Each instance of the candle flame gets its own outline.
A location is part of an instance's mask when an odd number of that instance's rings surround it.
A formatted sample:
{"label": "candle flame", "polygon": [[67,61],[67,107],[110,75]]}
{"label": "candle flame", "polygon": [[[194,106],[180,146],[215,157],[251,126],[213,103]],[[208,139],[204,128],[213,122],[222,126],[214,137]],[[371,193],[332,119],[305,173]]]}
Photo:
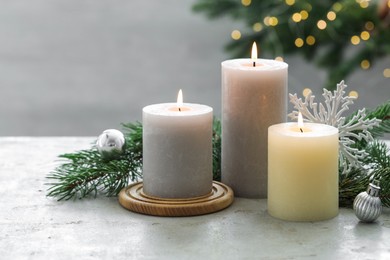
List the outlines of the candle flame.
{"label": "candle flame", "polygon": [[177,106],[179,111],[180,111],[182,106],[183,106],[183,96],[181,88],[178,93],[177,100]]}
{"label": "candle flame", "polygon": [[252,46],[251,59],[253,63],[253,66],[256,66],[256,62],[258,57],[257,48],[256,42],[254,42]]}
{"label": "candle flame", "polygon": [[303,132],[302,128],[304,127],[303,120],[303,118],[301,112],[299,112],[298,115],[298,127],[300,128],[301,132]]}

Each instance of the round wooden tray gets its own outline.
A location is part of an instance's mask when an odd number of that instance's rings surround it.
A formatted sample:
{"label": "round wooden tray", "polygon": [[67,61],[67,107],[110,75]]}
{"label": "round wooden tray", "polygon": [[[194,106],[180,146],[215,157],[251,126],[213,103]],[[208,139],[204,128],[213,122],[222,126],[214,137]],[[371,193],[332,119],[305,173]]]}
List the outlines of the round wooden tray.
{"label": "round wooden tray", "polygon": [[201,215],[219,211],[229,206],[234,201],[234,195],[231,188],[219,182],[213,181],[212,190],[208,195],[200,197],[184,199],[169,199],[152,197],[143,193],[143,183],[141,182],[130,185],[122,190],[119,194],[119,203],[126,209],[139,213],[158,216],[190,216]]}

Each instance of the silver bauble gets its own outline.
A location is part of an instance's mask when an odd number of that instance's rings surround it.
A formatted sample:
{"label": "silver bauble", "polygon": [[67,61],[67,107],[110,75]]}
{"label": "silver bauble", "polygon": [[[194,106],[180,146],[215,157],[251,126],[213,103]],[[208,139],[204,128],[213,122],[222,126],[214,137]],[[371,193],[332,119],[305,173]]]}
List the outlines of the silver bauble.
{"label": "silver bauble", "polygon": [[359,194],[356,197],[353,204],[353,208],[357,217],[363,222],[372,222],[376,220],[381,214],[382,210],[381,199],[380,201],[379,195],[380,187],[371,183],[370,183],[366,191]]}
{"label": "silver bauble", "polygon": [[110,160],[119,158],[122,153],[123,155],[123,153],[125,149],[125,139],[123,133],[115,129],[107,129],[99,136],[97,140],[96,145],[98,152],[102,155],[103,159]]}

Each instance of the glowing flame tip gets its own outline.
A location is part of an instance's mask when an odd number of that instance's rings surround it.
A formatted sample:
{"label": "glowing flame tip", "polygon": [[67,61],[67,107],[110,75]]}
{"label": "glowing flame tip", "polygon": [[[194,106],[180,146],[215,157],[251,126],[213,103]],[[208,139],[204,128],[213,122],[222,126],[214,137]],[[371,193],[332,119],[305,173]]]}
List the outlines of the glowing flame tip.
{"label": "glowing flame tip", "polygon": [[251,58],[253,62],[257,62],[256,61],[258,57],[257,46],[255,41],[252,46]]}
{"label": "glowing flame tip", "polygon": [[177,100],[177,107],[180,108],[183,106],[183,96],[181,88],[178,93]]}
{"label": "glowing flame tip", "polygon": [[299,112],[298,115],[298,126],[301,130],[304,126],[303,121],[303,118],[301,112]]}

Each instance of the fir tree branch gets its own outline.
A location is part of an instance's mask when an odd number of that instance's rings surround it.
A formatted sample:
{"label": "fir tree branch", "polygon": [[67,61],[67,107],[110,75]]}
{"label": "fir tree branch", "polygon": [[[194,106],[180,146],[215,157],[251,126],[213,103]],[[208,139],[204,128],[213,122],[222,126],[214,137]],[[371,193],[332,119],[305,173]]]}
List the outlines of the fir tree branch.
{"label": "fir tree branch", "polygon": [[365,150],[368,155],[364,160],[365,168],[354,168],[347,173],[349,174],[342,174],[343,170],[344,169],[340,168],[339,181],[339,205],[345,207],[352,207],[354,198],[361,192],[366,190],[369,183],[375,180],[379,181],[381,189],[380,196],[383,206],[390,207],[390,160],[389,149],[384,142],[375,141],[366,146]]}
{"label": "fir tree branch", "polygon": [[214,118],[213,127],[213,179],[217,181],[221,181],[221,123],[218,119]]}
{"label": "fir tree branch", "polygon": [[[373,139],[379,138],[384,136],[384,134],[390,134],[390,99],[388,101],[380,105],[373,110],[366,110],[366,115],[364,119],[367,120],[371,120],[375,118],[380,120],[379,125],[375,126],[370,129],[367,129],[370,133]],[[363,139],[355,139],[355,147],[359,149],[364,149],[367,145],[367,141]],[[355,118],[359,111],[355,112],[345,119],[345,123],[347,123],[355,121]],[[355,132],[358,134],[360,131]]]}
{"label": "fir tree branch", "polygon": [[[49,186],[47,196],[51,197],[55,197],[59,200],[80,199],[90,195],[96,195],[100,192],[108,196],[115,196],[125,187],[131,182],[142,179],[142,127],[141,123],[122,124],[125,131],[126,146],[125,153],[115,160],[108,161],[103,159],[94,146],[88,150],[84,150],[73,153],[65,154],[59,156],[59,158],[65,161],[47,176]],[[214,119],[213,128],[213,180],[221,180],[221,124],[219,120]]]}
{"label": "fir tree branch", "polygon": [[381,189],[380,192],[379,196],[384,207],[390,207],[390,168],[380,168],[373,173],[373,177],[374,179],[379,181],[379,185]]}
{"label": "fir tree branch", "polygon": [[370,131],[373,137],[376,138],[382,137],[385,134],[390,133],[390,100],[388,100],[388,101],[382,104],[372,111],[367,111],[367,118],[371,119],[374,118],[380,119],[381,121],[379,125],[375,127],[371,130]]}
{"label": "fir tree branch", "polygon": [[[105,161],[94,146],[88,150],[84,150],[73,153],[63,154],[58,157],[65,161],[47,176],[49,186],[47,195],[50,197],[55,197],[59,200],[80,199],[90,195],[97,196],[100,192],[108,196],[115,196],[125,187],[131,182],[142,179],[142,126],[139,122],[134,124],[130,123],[122,125],[125,130],[126,147],[125,152],[117,160]],[[379,142],[374,142],[369,145],[365,144],[362,147],[368,155],[364,161],[366,168],[352,168],[347,174],[343,174],[343,167],[340,165],[339,186],[339,206],[352,207],[353,201],[357,194],[367,189],[369,182],[375,179],[380,181],[381,191],[380,195],[384,206],[390,207],[390,158],[386,144]],[[213,128],[213,180],[221,180],[221,123],[218,119],[214,119]],[[386,118],[390,109],[390,105],[388,101],[387,103],[368,113],[367,118],[373,118],[377,116],[384,122],[389,122],[390,120]],[[390,133],[387,128],[382,125],[378,126],[380,133]]]}
{"label": "fir tree branch", "polygon": [[67,160],[59,166],[51,173],[46,177],[50,182],[46,184],[50,186],[48,190],[47,196],[51,197],[55,197],[59,200],[80,199],[92,194],[96,196],[100,191],[107,196],[114,196],[118,194],[122,188],[126,187],[130,181],[136,181],[142,177],[141,168],[142,170],[142,126],[139,122],[134,124],[124,124],[123,126],[127,132],[125,133],[126,147],[125,153],[116,160],[107,161],[102,158],[95,147],[88,150],[84,150],[73,153],[60,155],[59,158]]}
{"label": "fir tree branch", "polygon": [[[353,168],[346,174],[339,174],[339,205],[342,207],[352,207],[353,201],[356,196],[361,192],[366,190],[368,186],[371,176],[372,178],[372,174],[367,174],[364,169],[360,168]],[[340,173],[343,172],[341,168]]]}
{"label": "fir tree branch", "polygon": [[366,147],[366,151],[369,155],[365,160],[366,165],[370,166],[370,167],[375,169],[386,168],[390,168],[390,160],[389,149],[385,143],[379,141],[375,141],[371,143]]}

